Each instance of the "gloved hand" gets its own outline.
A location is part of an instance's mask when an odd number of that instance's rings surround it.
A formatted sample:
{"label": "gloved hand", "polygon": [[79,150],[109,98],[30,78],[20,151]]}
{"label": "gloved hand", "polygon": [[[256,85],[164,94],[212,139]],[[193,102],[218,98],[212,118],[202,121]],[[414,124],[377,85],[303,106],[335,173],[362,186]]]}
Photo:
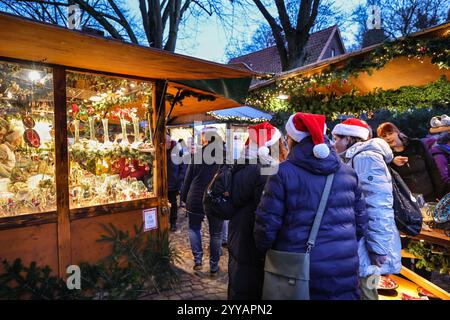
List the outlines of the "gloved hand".
{"label": "gloved hand", "polygon": [[372,264],[372,265],[376,265],[377,267],[381,267],[383,263],[385,263],[387,259],[386,255],[379,255],[375,253],[369,252],[369,257]]}

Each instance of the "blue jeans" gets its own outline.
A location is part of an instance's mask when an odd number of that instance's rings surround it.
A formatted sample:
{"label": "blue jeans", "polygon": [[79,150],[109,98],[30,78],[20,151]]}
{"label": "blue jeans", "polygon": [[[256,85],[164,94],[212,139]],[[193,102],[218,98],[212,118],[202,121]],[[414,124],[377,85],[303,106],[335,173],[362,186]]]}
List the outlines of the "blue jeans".
{"label": "blue jeans", "polygon": [[[219,266],[219,261],[221,254],[222,228],[223,224],[223,220],[211,216],[207,216],[208,221],[209,225],[210,243],[210,270],[214,272],[218,270]],[[200,214],[188,212],[189,226],[189,238],[192,252],[193,254],[195,264],[201,264],[203,255],[201,231],[202,222],[204,218],[205,214]]]}
{"label": "blue jeans", "polygon": [[229,220],[225,220],[223,221],[222,236],[222,242],[224,243],[228,243],[228,228]]}

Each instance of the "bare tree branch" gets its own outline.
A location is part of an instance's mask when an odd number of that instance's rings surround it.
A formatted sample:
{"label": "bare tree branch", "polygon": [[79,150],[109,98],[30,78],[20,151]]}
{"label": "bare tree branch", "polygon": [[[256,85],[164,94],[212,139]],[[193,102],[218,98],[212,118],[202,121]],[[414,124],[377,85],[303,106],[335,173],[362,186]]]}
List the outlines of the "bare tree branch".
{"label": "bare tree branch", "polygon": [[126,31],[132,42],[138,44],[138,41],[136,37],[134,32],[130,26],[127,20],[120,9],[118,7],[114,1],[115,0],[108,0],[109,4],[110,4],[114,11],[117,15],[119,17],[120,21],[119,23],[123,26]]}
{"label": "bare tree branch", "polygon": [[121,40],[123,40],[123,38],[117,30],[111,23],[107,21],[103,15],[92,7],[86,2],[82,0],[72,0],[77,4],[90,15],[94,17],[105,29],[107,31],[111,34],[112,37]]}

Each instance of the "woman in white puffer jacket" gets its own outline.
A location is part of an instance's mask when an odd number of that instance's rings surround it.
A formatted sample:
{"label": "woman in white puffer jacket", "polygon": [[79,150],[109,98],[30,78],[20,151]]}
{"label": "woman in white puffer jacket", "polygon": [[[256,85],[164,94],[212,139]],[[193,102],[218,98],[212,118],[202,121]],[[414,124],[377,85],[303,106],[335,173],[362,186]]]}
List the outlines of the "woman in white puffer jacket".
{"label": "woman in white puffer jacket", "polygon": [[377,138],[367,140],[369,136],[369,127],[365,122],[351,117],[335,127],[332,132],[335,140],[334,146],[344,161],[354,168],[360,180],[363,189],[369,221],[366,238],[360,240],[359,247],[360,270],[359,271],[361,291],[363,299],[378,300],[378,295],[376,289],[377,279],[373,275],[395,274],[401,272],[401,245],[399,233],[395,224],[393,206],[392,179],[387,166],[393,159],[393,154],[389,146],[384,140]]}

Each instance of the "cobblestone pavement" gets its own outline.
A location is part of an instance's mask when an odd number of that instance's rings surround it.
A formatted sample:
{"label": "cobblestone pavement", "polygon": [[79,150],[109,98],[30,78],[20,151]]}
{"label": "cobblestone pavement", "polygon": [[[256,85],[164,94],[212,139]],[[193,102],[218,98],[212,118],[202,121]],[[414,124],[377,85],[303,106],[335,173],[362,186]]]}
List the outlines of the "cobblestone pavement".
{"label": "cobblestone pavement", "polygon": [[162,292],[159,294],[154,294],[144,297],[145,300],[227,300],[227,292],[228,276],[227,272],[228,260],[228,250],[222,247],[222,255],[220,259],[219,273],[214,278],[209,275],[209,239],[208,224],[206,216],[202,225],[203,261],[203,269],[199,271],[193,271],[194,263],[188,237],[188,218],[186,217],[184,208],[179,208],[178,213],[177,228],[177,232],[170,232],[170,239],[172,243],[179,251],[182,261],[176,264],[180,278],[180,285],[177,289]]}

